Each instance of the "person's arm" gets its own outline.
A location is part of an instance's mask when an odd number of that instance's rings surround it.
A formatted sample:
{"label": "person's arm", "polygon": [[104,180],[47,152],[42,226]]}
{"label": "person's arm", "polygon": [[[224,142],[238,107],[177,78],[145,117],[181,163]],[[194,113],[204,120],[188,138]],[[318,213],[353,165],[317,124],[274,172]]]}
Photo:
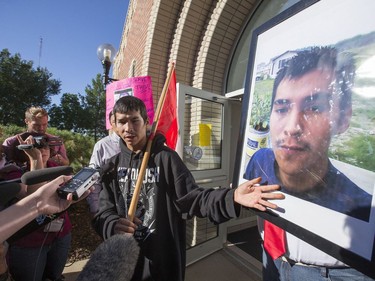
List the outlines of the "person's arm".
{"label": "person's arm", "polygon": [[[32,148],[23,150],[28,157],[29,157],[30,165],[30,171],[41,169],[43,168],[42,154],[41,154],[40,150],[34,147]],[[25,144],[34,145],[35,143],[35,141],[33,137],[31,136],[27,137],[24,141],[19,134],[18,136],[17,134],[17,138],[20,144]]]}
{"label": "person's arm", "polygon": [[3,148],[3,152],[6,156],[8,160],[13,160],[14,158],[14,144],[17,140],[17,135],[10,137],[4,140],[3,145],[2,143]]}
{"label": "person's arm", "polygon": [[[102,184],[100,180],[99,180],[93,185],[94,189],[86,199],[87,202],[89,206],[89,210],[91,215],[93,216],[98,212],[99,206],[99,193],[101,192],[102,188]],[[96,142],[94,146],[91,157],[89,163],[89,167],[96,169],[100,168],[101,166],[101,162],[103,158],[103,154],[101,150],[100,149],[99,142]]]}
{"label": "person's arm", "polygon": [[277,206],[267,200],[279,199],[283,199],[284,195],[280,193],[272,193],[280,188],[278,185],[258,186],[261,179],[259,178],[248,181],[235,188],[204,188],[197,186],[191,173],[177,155],[177,158],[170,161],[171,165],[168,170],[173,174],[175,188],[177,197],[176,206],[181,213],[186,214],[188,219],[194,216],[203,217],[207,217],[212,221],[216,223],[220,223],[239,216],[240,208],[240,204],[246,207],[255,208],[263,211],[267,208],[277,208]]}
{"label": "person's arm", "polygon": [[57,153],[52,157],[50,159],[55,162],[58,166],[68,166],[70,163],[69,159],[66,156],[66,158],[61,154],[59,152],[55,152]]}
{"label": "person's arm", "polygon": [[[30,166],[30,171],[38,170],[44,168],[43,163],[42,154],[39,149],[38,149],[34,147],[32,148],[23,150],[28,157],[29,158]],[[32,193],[44,184],[45,183],[37,183],[39,184],[31,185],[27,186],[26,192],[23,196],[27,195]],[[17,138],[20,144],[27,144],[34,145],[35,141],[33,137],[31,136],[30,136],[24,140],[18,135],[17,134]]]}
{"label": "person's arm", "polygon": [[71,163],[70,162],[67,156],[66,149],[64,144],[63,143],[60,147],[59,145],[57,150],[56,148],[54,151],[55,152],[54,154],[50,159],[60,166],[67,166]]}
{"label": "person's arm", "polygon": [[[113,235],[115,226],[117,222],[120,218],[120,214],[118,214],[116,207],[116,200],[114,191],[116,187],[110,186],[109,182],[113,182],[111,177],[114,176],[110,174],[106,174],[101,178],[102,184],[102,190],[99,196],[99,210],[92,221],[92,224],[95,230],[103,239],[107,239]],[[122,215],[125,217],[125,214]]]}
{"label": "person's arm", "polygon": [[[72,198],[72,194],[69,194],[67,201],[58,196],[56,191],[58,187],[71,178],[71,176],[61,176],[42,186],[32,194],[26,197],[0,212],[0,242],[4,241],[28,223],[41,214],[45,214],[45,215],[58,213],[63,211],[69,207],[73,203]],[[79,200],[83,199],[88,195],[90,191],[87,191]]]}
{"label": "person's arm", "polygon": [[2,280],[6,281],[11,280],[10,277],[6,260],[6,256],[8,248],[8,246],[6,242],[2,243],[0,243],[0,280]]}

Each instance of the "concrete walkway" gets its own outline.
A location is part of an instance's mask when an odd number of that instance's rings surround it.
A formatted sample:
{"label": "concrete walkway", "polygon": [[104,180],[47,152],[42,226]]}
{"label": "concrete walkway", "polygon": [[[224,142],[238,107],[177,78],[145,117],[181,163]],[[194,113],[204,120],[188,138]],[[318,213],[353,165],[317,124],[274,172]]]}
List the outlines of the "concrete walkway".
{"label": "concrete walkway", "polygon": [[[187,267],[185,281],[197,281],[201,280],[208,281],[234,281],[232,280],[240,281],[261,281],[261,270],[262,266],[261,263],[237,247],[229,243],[224,249],[220,250],[205,258]],[[76,262],[70,266],[65,268],[64,272],[65,280],[68,281],[75,281],[83,267],[88,260],[85,260]]]}

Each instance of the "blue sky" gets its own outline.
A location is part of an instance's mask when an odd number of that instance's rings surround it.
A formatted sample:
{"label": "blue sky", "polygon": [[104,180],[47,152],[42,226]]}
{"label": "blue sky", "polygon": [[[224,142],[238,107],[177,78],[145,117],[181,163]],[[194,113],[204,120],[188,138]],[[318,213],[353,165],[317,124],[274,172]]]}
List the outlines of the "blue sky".
{"label": "blue sky", "polygon": [[[34,61],[34,69],[38,66],[45,67],[53,74],[53,78],[61,81],[61,91],[59,96],[52,99],[52,103],[59,103],[61,95],[66,92],[86,94],[84,90],[87,85],[91,85],[91,81],[98,73],[102,73],[102,66],[96,55],[96,48],[103,43],[110,43],[118,50],[128,6],[128,0],[65,0],[61,1],[51,0],[0,0],[0,50],[7,48],[12,55],[19,53],[22,59]],[[40,56],[40,37],[43,42]]]}

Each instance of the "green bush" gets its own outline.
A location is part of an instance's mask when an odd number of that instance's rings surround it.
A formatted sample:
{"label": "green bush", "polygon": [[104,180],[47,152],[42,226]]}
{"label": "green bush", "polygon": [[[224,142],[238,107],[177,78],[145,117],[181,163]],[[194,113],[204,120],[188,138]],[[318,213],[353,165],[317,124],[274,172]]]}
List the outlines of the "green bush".
{"label": "green bush", "polygon": [[329,156],[335,159],[352,165],[357,166],[370,171],[375,172],[375,162],[373,161],[375,152],[374,153],[375,143],[375,136],[362,132],[363,133],[356,132],[357,135],[354,135],[350,138],[332,146],[330,150]]}
{"label": "green bush", "polygon": [[254,95],[251,108],[250,126],[254,128],[255,130],[260,131],[268,131],[269,127],[269,122],[271,106],[271,98],[272,94],[273,80],[269,79],[265,80],[256,81],[254,89]]}

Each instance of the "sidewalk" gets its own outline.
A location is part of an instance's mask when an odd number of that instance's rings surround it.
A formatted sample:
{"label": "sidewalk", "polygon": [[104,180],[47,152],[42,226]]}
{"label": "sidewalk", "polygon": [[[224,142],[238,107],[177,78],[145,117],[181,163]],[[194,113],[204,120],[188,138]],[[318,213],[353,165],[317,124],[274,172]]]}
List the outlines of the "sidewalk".
{"label": "sidewalk", "polygon": [[[185,281],[197,281],[201,280],[210,281],[230,281],[234,280],[239,281],[261,281],[261,270],[262,266],[260,262],[237,247],[229,243],[224,249],[220,250],[205,258],[187,267]],[[64,271],[65,281],[75,281],[87,261],[86,259],[82,261],[79,261],[68,267],[66,267]]]}

